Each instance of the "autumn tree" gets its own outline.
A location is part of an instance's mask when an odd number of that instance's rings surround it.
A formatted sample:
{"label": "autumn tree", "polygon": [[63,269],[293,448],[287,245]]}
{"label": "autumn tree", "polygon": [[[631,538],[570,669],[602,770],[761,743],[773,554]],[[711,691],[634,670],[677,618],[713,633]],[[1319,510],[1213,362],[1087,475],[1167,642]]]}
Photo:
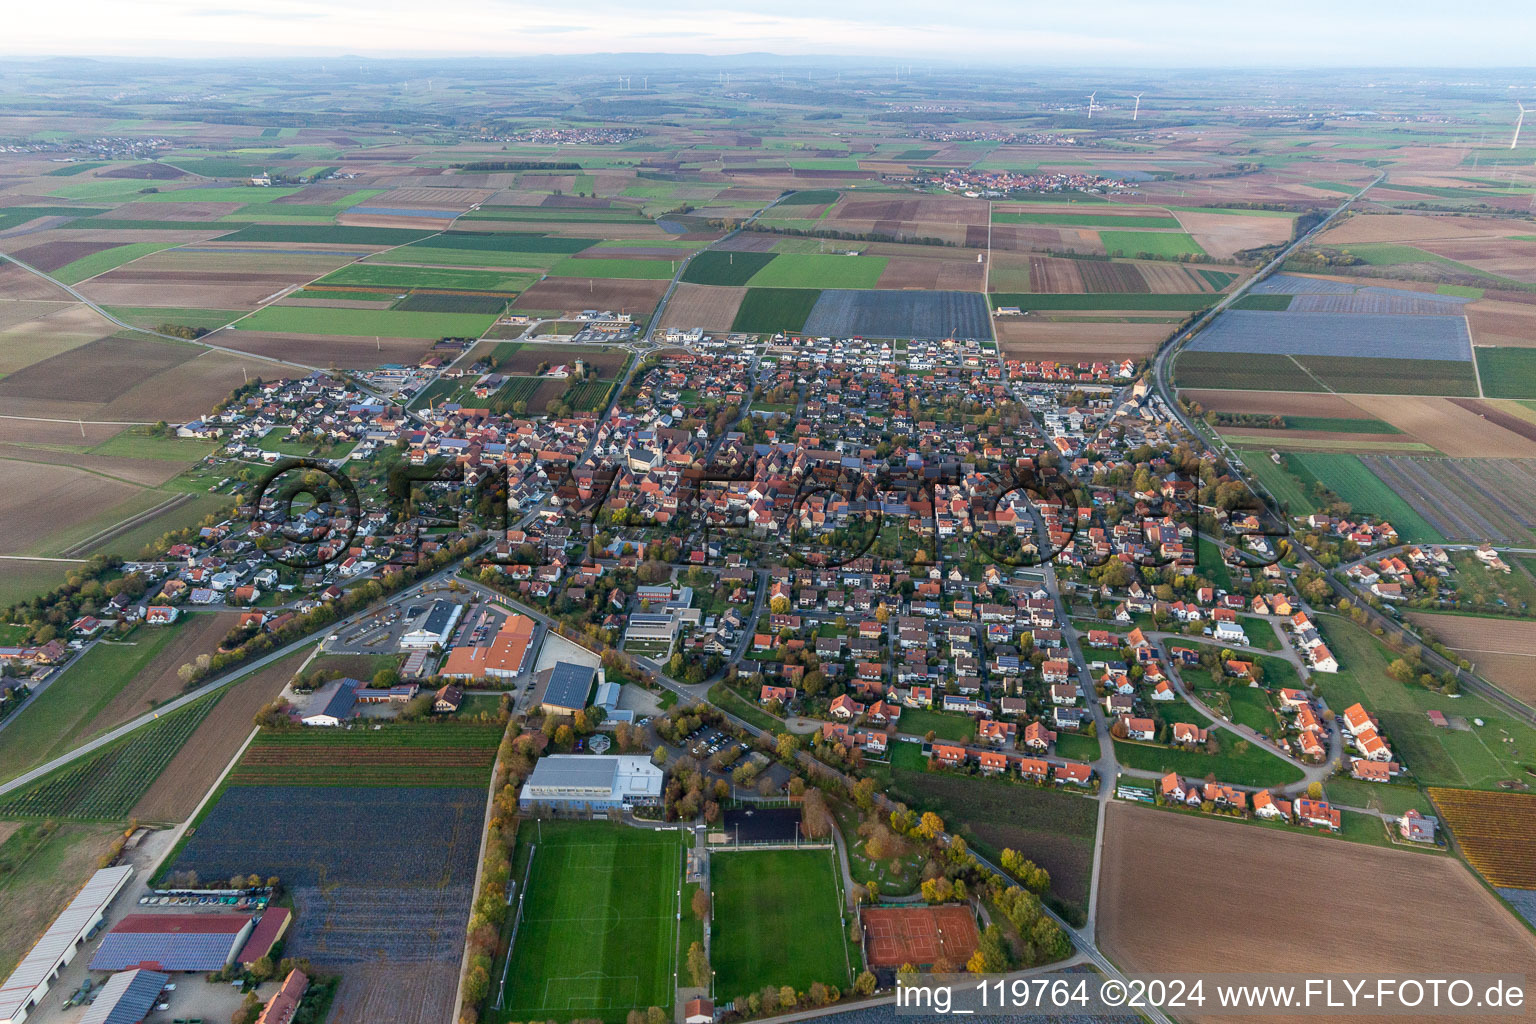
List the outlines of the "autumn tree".
{"label": "autumn tree", "polygon": [[696,941],[691,943],[687,952],[687,962],[689,973],[695,987],[700,988],[707,988],[710,980],[710,967],[708,958],[701,943]]}

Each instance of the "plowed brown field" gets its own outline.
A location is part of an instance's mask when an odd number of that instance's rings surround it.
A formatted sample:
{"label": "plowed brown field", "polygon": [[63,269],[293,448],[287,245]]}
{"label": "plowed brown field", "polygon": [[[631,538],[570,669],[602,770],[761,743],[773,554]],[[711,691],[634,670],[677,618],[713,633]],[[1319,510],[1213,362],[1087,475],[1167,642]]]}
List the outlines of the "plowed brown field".
{"label": "plowed brown field", "polygon": [[[1536,939],[1455,859],[1266,829],[1114,802],[1109,805],[1098,912],[1098,938],[1104,952],[1130,973],[1269,971],[1421,975],[1429,964],[1440,974],[1497,970],[1530,975],[1536,971]],[[1170,890],[1158,881],[1164,868],[1193,864],[1219,865],[1229,884],[1206,896]],[[1358,930],[1329,925],[1330,894],[1343,893],[1389,941],[1365,941]],[[1205,1014],[1186,1018],[1206,1022],[1253,1019]],[[1380,1021],[1380,1016],[1330,1015],[1329,1020]],[[1268,1016],[1268,1021],[1308,1022],[1316,1017]],[[1426,908],[1433,908],[1434,928],[1419,927]],[[1465,1017],[1423,1016],[1414,1020],[1465,1021]]]}
{"label": "plowed brown field", "polygon": [[1518,699],[1536,707],[1536,621],[1492,617],[1482,618],[1472,616],[1409,612],[1408,616],[1415,624],[1430,631],[1444,643],[1473,663],[1476,671]]}

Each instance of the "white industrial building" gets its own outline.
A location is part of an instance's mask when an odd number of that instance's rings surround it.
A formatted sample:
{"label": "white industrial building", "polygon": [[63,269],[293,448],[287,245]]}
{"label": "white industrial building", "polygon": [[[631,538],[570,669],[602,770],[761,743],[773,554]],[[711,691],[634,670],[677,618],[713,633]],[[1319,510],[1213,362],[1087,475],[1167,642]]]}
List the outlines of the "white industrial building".
{"label": "white industrial building", "polygon": [[665,774],[644,755],[552,755],[540,759],[520,792],[520,807],[526,811],[542,805],[557,811],[605,810],[660,804]]}
{"label": "white industrial building", "polygon": [[86,935],[101,921],[110,903],[127,884],[133,874],[133,868],[125,865],[98,870],[56,919],[0,987],[0,1024],[21,1024],[47,993],[64,966],[68,965],[85,942]]}

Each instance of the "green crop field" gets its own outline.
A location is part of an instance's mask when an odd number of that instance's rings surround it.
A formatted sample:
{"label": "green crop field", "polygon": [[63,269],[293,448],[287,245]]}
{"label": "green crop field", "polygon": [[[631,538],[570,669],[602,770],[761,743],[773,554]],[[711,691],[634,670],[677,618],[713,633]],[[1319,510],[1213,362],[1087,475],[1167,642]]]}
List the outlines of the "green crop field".
{"label": "green crop field", "polygon": [[750,279],[750,285],[755,288],[834,288],[865,289],[874,288],[887,264],[886,257],[852,257],[844,255],[780,254]]}
{"label": "green crop field", "polygon": [[840,198],[840,193],[834,189],[812,189],[792,193],[780,199],[776,205],[781,206],[814,205],[823,205],[835,202]]}
{"label": "green crop field", "polygon": [[[1365,630],[1343,617],[1327,614],[1316,618],[1326,641],[1341,665],[1339,674],[1313,673],[1312,682],[1331,708],[1342,710],[1359,701],[1380,719],[1384,737],[1420,784],[1483,789],[1499,788],[1500,781],[1523,779],[1529,752],[1536,749],[1536,730],[1476,695],[1464,692],[1458,698],[1436,693],[1415,683],[1399,683],[1386,674],[1389,663],[1395,656]],[[1437,729],[1424,714],[1432,709],[1466,723],[1466,728]]]}
{"label": "green crop field", "polygon": [[107,272],[132,261],[159,251],[173,247],[178,243],[168,242],[143,242],[123,245],[88,255],[54,271],[52,276],[62,282],[73,285]]}
{"label": "green crop field", "polygon": [[439,312],[501,315],[510,299],[505,295],[448,294],[437,292],[414,292],[391,307],[396,310],[419,312]]}
{"label": "green crop field", "polygon": [[[1444,396],[1475,396],[1478,391],[1471,361],[1423,359],[1384,359],[1355,356],[1304,355],[1296,359],[1332,390],[1345,393]],[[1250,355],[1239,359],[1252,359]]]}
{"label": "green crop field", "polygon": [[800,331],[821,293],[819,289],[749,288],[739,306],[732,325],[732,331],[765,334]]}
{"label": "green crop field", "polygon": [[127,642],[98,642],[72,664],[8,722],[0,748],[0,779],[9,779],[69,751],[87,737],[85,729],[135,675],[141,671],[184,625],[168,627],[138,627]]}
{"label": "green crop field", "polygon": [[259,733],[229,777],[229,785],[288,786],[385,786],[482,787],[487,783],[503,729],[495,724],[456,722],[450,724],[428,723],[392,723],[379,729],[353,730],[300,729]]}
{"label": "green crop field", "polygon": [[290,242],[295,243],[365,245],[384,247],[402,245],[432,236],[430,231],[405,229],[312,224],[249,224],[229,235],[221,236],[220,242]]}
{"label": "green crop field", "polygon": [[1136,256],[1145,253],[1155,257],[1174,258],[1205,255],[1203,248],[1196,243],[1190,235],[1181,231],[1135,231],[1101,230],[1099,234],[1100,240],[1106,251],[1112,255]]}
{"label": "green crop field", "polygon": [[430,244],[438,239],[434,237],[425,243],[401,247],[376,257],[376,262],[400,265],[421,265],[451,267],[516,268],[535,268],[546,269],[560,262],[564,258],[563,254],[545,251],[479,248],[440,248]]}
{"label": "green crop field", "polygon": [[551,276],[564,277],[587,277],[617,279],[669,280],[676,274],[677,268],[685,254],[680,253],[677,260],[642,259],[634,258],[566,258],[555,263],[550,270]]}
{"label": "green crop field", "polygon": [[211,330],[221,327],[244,315],[244,311],[169,307],[150,307],[106,306],[107,311],[122,320],[139,327],[155,329],[163,325],[170,325]]}
{"label": "green crop field", "polygon": [[[51,216],[85,218],[108,211],[101,208],[95,209],[59,206],[61,207],[18,207],[0,208],[0,230],[7,230],[35,219]],[[199,225],[189,225],[194,228]]]}
{"label": "green crop field", "polygon": [[485,251],[501,251],[568,255],[580,252],[597,243],[597,239],[552,236],[534,233],[500,232],[450,232],[437,235],[421,246],[437,249],[455,249]]}
{"label": "green crop field", "polygon": [[1351,505],[1353,509],[1384,517],[1395,527],[1402,541],[1408,543],[1443,543],[1446,539],[1438,533],[1422,515],[1378,477],[1352,453],[1296,452],[1288,457]]}
{"label": "green crop field", "polygon": [[490,1000],[497,1021],[585,1019],[621,1024],[631,1009],[656,1006],[670,1012],[673,1002],[683,852],[676,833],[627,828],[616,824],[525,821],[519,832],[519,844],[532,850],[532,861],[501,1005]]}
{"label": "green crop field", "polygon": [[54,771],[33,784],[6,796],[0,803],[0,817],[97,820],[110,821],[126,819],[130,812],[226,691],[221,689],[167,714],[104,747]]}
{"label": "green crop field", "polygon": [[775,259],[775,253],[743,252],[728,252],[712,250],[700,253],[692,259],[680,279],[686,283],[739,286],[744,285],[757,273]]}
{"label": "green crop field", "polygon": [[1278,312],[1288,310],[1294,296],[1282,294],[1249,294],[1242,297],[1232,304],[1229,308],[1235,310],[1252,310]]}
{"label": "green crop field", "polygon": [[240,322],[237,329],[303,334],[401,337],[407,338],[478,337],[495,322],[496,317],[490,314],[432,313],[389,310],[366,310],[295,306],[266,306]]}
{"label": "green crop field", "polygon": [[1394,435],[1402,432],[1387,422],[1372,418],[1327,417],[1286,415],[1283,419],[1289,429],[1344,433]]}
{"label": "green crop field", "polygon": [[480,270],[468,270],[357,263],[340,269],[316,282],[317,286],[328,287],[362,286],[396,288],[403,292],[413,289],[440,288],[480,291],[520,292],[537,280],[537,275]]}
{"label": "green crop field", "polygon": [[1536,399],[1536,350],[1512,347],[1494,348],[1480,347],[1474,349],[1484,397],[1493,398]]}
{"label": "green crop field", "polygon": [[1180,230],[1180,221],[1171,216],[1141,215],[1122,215],[1097,213],[1018,212],[995,212],[992,219],[995,224],[1007,224],[1052,225],[1118,229],[1165,229]]}
{"label": "green crop field", "polygon": [[1017,293],[995,293],[989,297],[994,309],[1000,306],[1017,306],[1024,310],[1148,310],[1193,311],[1206,308],[1219,300],[1220,296],[1212,293],[1164,294],[1103,292],[1076,294],[1015,292]]}
{"label": "green crop field", "polygon": [[1295,391],[1300,392],[1316,392],[1324,389],[1289,356],[1268,354],[1246,354],[1192,351],[1186,348],[1177,354],[1174,371],[1177,385],[1182,388]]}
{"label": "green crop field", "polygon": [[834,853],[823,850],[768,850],[713,853],[710,861],[715,928],[712,938],[712,965],[717,973],[716,988],[719,999],[737,999],[768,986],[791,986],[801,993],[818,981],[846,990],[851,982]]}

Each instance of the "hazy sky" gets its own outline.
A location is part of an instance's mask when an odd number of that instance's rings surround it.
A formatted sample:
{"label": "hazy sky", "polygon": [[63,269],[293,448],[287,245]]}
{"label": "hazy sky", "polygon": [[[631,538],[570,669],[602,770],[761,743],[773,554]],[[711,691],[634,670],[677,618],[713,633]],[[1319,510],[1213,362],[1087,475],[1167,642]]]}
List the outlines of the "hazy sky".
{"label": "hazy sky", "polygon": [[603,52],[842,54],[954,59],[969,56],[989,63],[1238,66],[1244,65],[1531,66],[1536,60],[1536,2],[1500,0],[1458,4],[1435,0],[1293,0],[1277,3],[1156,0],[916,2],[912,0],[746,0],[584,0],[532,3],[515,0],[260,0],[75,0],[69,3],[17,3],[6,13],[0,53],[199,56],[326,55],[347,53],[384,56],[569,54]]}

